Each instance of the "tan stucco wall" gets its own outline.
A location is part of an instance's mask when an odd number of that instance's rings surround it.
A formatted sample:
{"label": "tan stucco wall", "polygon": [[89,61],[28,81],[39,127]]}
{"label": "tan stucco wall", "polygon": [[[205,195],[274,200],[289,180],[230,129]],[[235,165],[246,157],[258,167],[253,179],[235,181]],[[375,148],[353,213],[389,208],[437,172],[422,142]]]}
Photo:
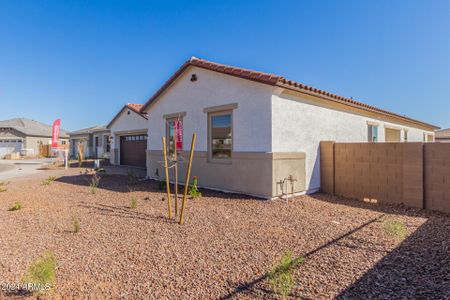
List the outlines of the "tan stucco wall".
{"label": "tan stucco wall", "polygon": [[42,142],[42,144],[47,145],[48,145],[51,138],[45,137],[37,137],[27,136],[25,139],[24,149],[33,149],[33,155],[37,156],[38,154],[39,156],[39,143]]}
{"label": "tan stucco wall", "polygon": [[[281,188],[276,183],[291,175],[297,180],[294,185],[295,189],[294,192],[301,192],[305,190],[305,153],[274,153],[252,152],[233,152],[233,157],[231,163],[226,163],[208,162],[206,151],[195,151],[191,174],[198,177],[199,186],[209,188],[252,195],[264,198],[272,198],[281,195]],[[162,152],[157,150],[147,150],[147,175],[152,178],[165,179]],[[181,183],[185,182],[185,177],[188,157],[189,153],[185,151],[183,155],[185,162],[179,166],[179,180]],[[173,181],[173,168],[170,171],[170,177]]]}
{"label": "tan stucco wall", "polygon": [[[24,139],[25,141],[23,148],[24,149],[33,149],[33,155],[38,157],[40,148],[39,145],[42,142],[43,145],[49,145],[51,142],[51,137],[40,137],[28,136]],[[69,139],[67,138],[63,138],[59,140],[60,145],[62,141],[65,141],[67,146],[69,143]],[[31,153],[27,152],[27,153],[31,155]]]}

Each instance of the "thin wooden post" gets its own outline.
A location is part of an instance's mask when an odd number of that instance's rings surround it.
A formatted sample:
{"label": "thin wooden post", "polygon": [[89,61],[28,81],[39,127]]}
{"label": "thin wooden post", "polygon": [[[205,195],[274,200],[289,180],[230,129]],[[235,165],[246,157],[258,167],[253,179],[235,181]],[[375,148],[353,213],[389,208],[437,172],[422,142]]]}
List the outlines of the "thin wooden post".
{"label": "thin wooden post", "polygon": [[185,183],[184,192],[181,209],[180,216],[179,224],[182,225],[184,221],[183,216],[184,218],[184,213],[185,209],[186,199],[189,186],[190,176],[191,169],[194,151],[196,138],[196,134],[194,131],[192,138],[190,153],[189,158],[188,166]]}
{"label": "thin wooden post", "polygon": [[162,137],[163,150],[164,162],[165,169],[166,183],[167,196],[168,204],[168,216],[170,220],[172,218],[171,205],[171,201],[170,186],[168,168],[167,156],[166,145],[166,141],[165,137]]}
{"label": "thin wooden post", "polygon": [[178,214],[178,170],[177,151],[177,126],[179,121],[175,121],[177,122],[174,122],[174,134],[173,132],[174,140],[174,160],[175,164],[174,167],[175,187],[174,186],[175,192],[175,218],[177,218]]}

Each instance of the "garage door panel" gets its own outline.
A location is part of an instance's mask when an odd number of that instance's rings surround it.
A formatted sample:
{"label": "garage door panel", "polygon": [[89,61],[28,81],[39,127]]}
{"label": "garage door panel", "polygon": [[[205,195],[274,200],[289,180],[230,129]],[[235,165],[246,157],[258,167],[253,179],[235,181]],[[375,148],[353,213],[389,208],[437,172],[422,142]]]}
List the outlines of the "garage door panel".
{"label": "garage door panel", "polygon": [[146,167],[146,157],[147,139],[147,135],[131,135],[129,136],[122,136],[120,142],[120,161],[121,165],[125,165],[142,167]]}
{"label": "garage door panel", "polygon": [[23,141],[21,140],[1,139],[0,140],[0,158],[4,157],[5,155],[10,154],[14,152],[20,153],[22,149],[22,147]]}

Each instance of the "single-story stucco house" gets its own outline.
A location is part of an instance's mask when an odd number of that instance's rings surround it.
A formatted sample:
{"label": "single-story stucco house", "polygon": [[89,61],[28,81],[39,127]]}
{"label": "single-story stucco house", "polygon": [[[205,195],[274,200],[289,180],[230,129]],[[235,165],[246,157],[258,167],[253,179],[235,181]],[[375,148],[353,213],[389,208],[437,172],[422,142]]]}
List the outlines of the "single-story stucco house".
{"label": "single-story stucco house", "polygon": [[78,146],[81,142],[84,150],[84,156],[92,158],[109,158],[110,152],[110,130],[106,126],[102,125],[95,126],[74,131],[68,133],[70,138],[70,148],[69,157],[78,157]]}
{"label": "single-story stucco house", "polygon": [[116,115],[107,126],[111,133],[111,149],[110,162],[114,165],[122,165],[146,168],[146,163],[147,138],[148,126],[148,121],[146,113],[141,112],[142,104],[137,104],[127,103]]}
{"label": "single-story stucco house", "polygon": [[[3,158],[5,155],[13,153],[19,153],[24,156],[38,156],[40,153],[40,145],[50,145],[52,136],[52,126],[29,119],[23,118],[16,118],[8,120],[0,121],[0,158]],[[59,145],[65,145],[68,143],[68,134],[61,128],[60,133]]]}
{"label": "single-story stucco house", "polygon": [[450,128],[446,129],[438,130],[435,132],[435,138],[436,142],[446,143],[450,143]]}
{"label": "single-story stucco house", "polygon": [[[148,134],[147,147],[147,175],[151,178],[163,179],[161,137],[166,136],[169,144],[173,139],[173,121],[179,119],[182,125],[182,156],[187,159],[193,132],[197,133],[192,176],[198,176],[199,186],[227,191],[243,193],[271,199],[282,194],[282,182],[291,175],[294,180],[294,193],[311,193],[320,189],[320,166],[319,147],[320,141],[329,140],[345,142],[420,142],[433,140],[436,126],[305,85],[280,76],[216,63],[192,57],[176,71],[173,75],[139,110],[144,115],[139,130]],[[123,131],[119,125],[135,111],[125,107],[108,127],[113,132]],[[113,149],[117,149],[120,143],[115,132]],[[185,162],[180,170],[182,175],[185,171]]]}

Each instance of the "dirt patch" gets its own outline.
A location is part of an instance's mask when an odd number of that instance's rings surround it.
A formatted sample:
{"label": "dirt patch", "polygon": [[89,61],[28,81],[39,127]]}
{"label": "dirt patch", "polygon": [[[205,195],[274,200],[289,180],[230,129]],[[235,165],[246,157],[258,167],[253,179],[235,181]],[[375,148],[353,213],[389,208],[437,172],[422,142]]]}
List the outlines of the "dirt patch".
{"label": "dirt patch", "polygon": [[[449,280],[450,219],[447,215],[389,206],[380,206],[320,195],[298,197],[287,205],[284,201],[266,201],[240,196],[202,190],[203,198],[188,201],[185,223],[182,227],[167,218],[165,196],[154,181],[141,182],[130,187],[127,176],[107,175],[100,180],[98,189],[92,195],[87,178],[79,173],[83,170],[71,169],[57,174],[58,178],[49,185],[41,185],[41,179],[30,179],[13,182],[8,186],[8,191],[0,194],[0,282],[19,282],[31,262],[50,249],[58,259],[56,287],[46,298],[185,299],[258,299],[276,298],[266,277],[267,273],[286,251],[291,251],[296,256],[303,256],[306,260],[294,270],[295,287],[291,294],[291,298],[381,298],[384,294],[408,298],[412,295],[440,298],[450,297]],[[402,222],[406,226],[408,235],[404,241],[395,240],[383,230],[383,221],[387,218]],[[18,200],[24,208],[13,212],[7,210]],[[74,234],[73,219],[79,220],[79,232]],[[131,207],[132,196],[138,200],[136,208]]]}

